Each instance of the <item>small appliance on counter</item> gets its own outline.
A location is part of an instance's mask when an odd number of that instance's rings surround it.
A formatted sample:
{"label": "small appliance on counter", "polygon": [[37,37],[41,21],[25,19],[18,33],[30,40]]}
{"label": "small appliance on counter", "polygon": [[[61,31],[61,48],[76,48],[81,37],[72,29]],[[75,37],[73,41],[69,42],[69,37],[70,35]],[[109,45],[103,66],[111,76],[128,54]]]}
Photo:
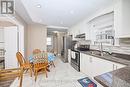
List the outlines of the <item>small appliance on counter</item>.
{"label": "small appliance on counter", "polygon": [[77,49],[81,51],[86,51],[90,50],[90,45],[79,45],[79,47]]}
{"label": "small appliance on counter", "polygon": [[73,40],[72,42],[71,49],[73,50],[77,47],[77,43],[78,41]]}

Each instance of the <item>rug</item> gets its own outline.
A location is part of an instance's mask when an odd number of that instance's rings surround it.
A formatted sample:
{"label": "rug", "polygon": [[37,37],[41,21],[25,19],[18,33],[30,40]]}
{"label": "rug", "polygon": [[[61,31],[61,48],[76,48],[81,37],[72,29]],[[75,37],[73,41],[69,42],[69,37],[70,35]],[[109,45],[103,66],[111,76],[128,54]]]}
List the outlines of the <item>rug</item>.
{"label": "rug", "polygon": [[78,80],[78,81],[82,86],[83,87],[97,87],[97,85],[87,77],[83,78]]}

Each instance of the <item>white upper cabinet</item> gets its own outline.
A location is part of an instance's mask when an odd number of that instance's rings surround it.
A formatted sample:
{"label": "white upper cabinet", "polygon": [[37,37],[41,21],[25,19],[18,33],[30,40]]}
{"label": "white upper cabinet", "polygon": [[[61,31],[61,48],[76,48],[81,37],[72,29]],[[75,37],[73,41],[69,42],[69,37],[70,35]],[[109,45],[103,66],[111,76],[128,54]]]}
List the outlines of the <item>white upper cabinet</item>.
{"label": "white upper cabinet", "polygon": [[113,11],[106,13],[96,17],[91,20],[86,24],[89,25],[90,33],[89,31],[90,35],[90,40],[93,42],[90,44],[94,44],[95,40],[97,42],[103,42],[105,46],[106,45],[109,45],[107,44],[112,45],[111,40],[110,36],[111,37],[114,37],[114,31],[113,27],[114,23],[114,15]]}
{"label": "white upper cabinet", "polygon": [[114,11],[114,22],[115,36],[117,38],[123,38],[130,37],[130,0],[115,0]]}
{"label": "white upper cabinet", "polygon": [[[85,39],[87,40],[91,40],[93,42],[97,39],[98,39],[99,34],[98,36],[98,34],[104,32],[104,30],[111,29],[114,33],[113,37],[114,36],[116,38],[130,38],[130,0],[114,0],[114,3],[108,7],[108,10],[107,8],[102,11],[99,11],[86,19],[85,19],[77,24],[70,28],[71,32],[74,36],[74,37],[78,34],[80,34],[85,33],[86,37]],[[103,42],[107,41],[105,42],[107,43],[111,41],[110,39],[110,41],[107,39],[103,39]],[[104,34],[103,38],[105,36]]]}

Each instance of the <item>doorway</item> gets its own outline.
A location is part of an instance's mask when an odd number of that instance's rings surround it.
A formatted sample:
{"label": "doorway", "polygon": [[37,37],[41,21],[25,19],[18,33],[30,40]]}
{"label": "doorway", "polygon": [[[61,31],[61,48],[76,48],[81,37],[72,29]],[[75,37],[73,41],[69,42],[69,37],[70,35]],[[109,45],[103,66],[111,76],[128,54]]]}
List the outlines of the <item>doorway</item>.
{"label": "doorway", "polygon": [[18,63],[16,57],[16,52],[20,51],[24,56],[24,28],[21,26],[7,26],[9,27],[4,27],[0,29],[0,38],[1,36],[0,41],[0,69],[18,68],[16,67],[18,67]]}
{"label": "doorway", "polygon": [[[67,29],[53,28],[47,28],[47,34],[48,38],[51,38],[51,45],[49,46],[47,46],[47,50],[53,50],[55,54],[61,55],[61,52],[63,48],[63,36],[66,35],[67,31]],[[47,40],[47,42],[48,42],[48,41]]]}

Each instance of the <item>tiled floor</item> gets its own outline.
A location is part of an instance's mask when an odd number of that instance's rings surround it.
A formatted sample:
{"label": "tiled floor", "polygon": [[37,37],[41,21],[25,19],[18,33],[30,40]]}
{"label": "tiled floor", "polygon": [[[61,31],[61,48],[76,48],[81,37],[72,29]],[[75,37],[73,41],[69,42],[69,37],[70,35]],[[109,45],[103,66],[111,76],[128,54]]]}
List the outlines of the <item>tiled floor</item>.
{"label": "tiled floor", "polygon": [[[23,83],[23,87],[83,87],[78,83],[77,79],[79,79],[83,77],[86,77],[86,75],[82,73],[78,72],[70,66],[71,65],[67,63],[63,63],[58,57],[55,62],[56,67],[54,69],[53,65],[51,68],[50,66],[50,70],[52,71],[48,72],[48,78],[45,77],[45,74],[42,73],[38,75],[38,78],[36,82],[34,80],[34,76],[32,77],[29,76],[29,74],[24,75]],[[16,79],[12,84],[10,87],[18,87],[18,79]]]}

